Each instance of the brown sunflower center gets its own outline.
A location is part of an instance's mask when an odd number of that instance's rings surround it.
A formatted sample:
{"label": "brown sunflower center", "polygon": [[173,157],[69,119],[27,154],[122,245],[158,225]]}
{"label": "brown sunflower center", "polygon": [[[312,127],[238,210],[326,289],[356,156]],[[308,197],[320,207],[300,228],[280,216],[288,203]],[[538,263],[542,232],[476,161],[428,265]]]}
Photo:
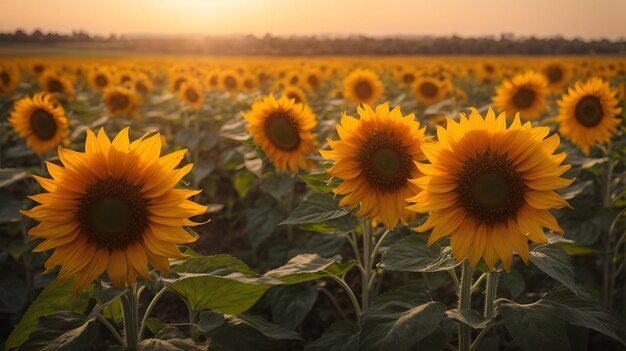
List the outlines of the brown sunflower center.
{"label": "brown sunflower center", "polygon": [[7,72],[6,71],[2,71],[0,74],[0,78],[4,86],[5,85],[9,85],[11,82],[11,78]]}
{"label": "brown sunflower center", "polygon": [[198,93],[193,89],[192,88],[189,88],[185,90],[185,95],[188,100],[193,103],[197,101],[198,101],[199,97]]}
{"label": "brown sunflower center", "polygon": [[484,67],[484,68],[487,73],[491,73],[495,72],[495,68],[494,66],[490,64],[486,64]]}
{"label": "brown sunflower center", "polygon": [[575,109],[575,116],[576,120],[584,126],[589,128],[594,127],[599,124],[602,120],[603,116],[603,111],[601,102],[599,98],[595,96],[586,96],[581,99],[577,102]]}
{"label": "brown sunflower center", "polygon": [[363,175],[373,188],[383,192],[390,192],[395,191],[405,186],[411,174],[412,164],[412,158],[404,148],[398,144],[397,138],[390,134],[374,134],[363,145],[358,158],[360,164],[363,171]]}
{"label": "brown sunflower center", "polygon": [[126,75],[125,75],[121,77],[121,83],[126,83],[131,81],[132,80],[130,76]]}
{"label": "brown sunflower center", "polygon": [[301,103],[302,101],[300,95],[294,92],[289,92],[287,95],[287,96],[289,99],[293,99],[295,102],[296,103]]}
{"label": "brown sunflower center", "polygon": [[48,88],[50,92],[55,93],[62,93],[64,90],[62,82],[61,82],[57,79],[53,79],[50,79],[48,83]]}
{"label": "brown sunflower center", "polygon": [[317,89],[319,86],[319,78],[315,75],[309,75],[307,79],[308,83],[312,88]]}
{"label": "brown sunflower center", "polygon": [[232,89],[236,88],[237,83],[236,82],[235,78],[231,76],[227,76],[224,81],[225,85],[228,89]]}
{"label": "brown sunflower center", "polygon": [[367,100],[372,96],[373,92],[373,88],[371,84],[367,81],[359,81],[355,86],[354,90],[357,97],[361,100]]}
{"label": "brown sunflower center", "polygon": [[34,133],[39,139],[44,140],[49,140],[53,138],[57,131],[58,126],[53,116],[49,112],[44,109],[40,108],[31,113],[30,122],[31,128]]}
{"label": "brown sunflower center", "polygon": [[146,85],[141,81],[137,81],[135,85],[135,89],[140,93],[142,94],[147,93],[148,89]]}
{"label": "brown sunflower center", "polygon": [[244,80],[244,85],[246,89],[253,89],[254,87],[254,83],[252,79],[248,79]]}
{"label": "brown sunflower center", "polygon": [[525,186],[521,176],[515,169],[513,164],[506,154],[502,155],[488,151],[466,161],[459,177],[459,185],[456,190],[459,195],[459,200],[466,212],[480,222],[489,225],[503,222],[516,215],[524,202]]}
{"label": "brown sunflower center", "polygon": [[428,98],[434,98],[438,93],[438,87],[434,84],[430,82],[425,82],[420,85],[420,93],[424,96]]}
{"label": "brown sunflower center", "polygon": [[275,112],[267,118],[265,125],[265,133],[273,145],[279,149],[285,151],[293,151],[299,147],[301,140],[298,126],[289,115],[283,112]]}
{"label": "brown sunflower center", "polygon": [[406,83],[410,83],[414,82],[415,78],[415,75],[412,73],[405,73],[402,78],[403,82]]}
{"label": "brown sunflower center", "polygon": [[85,194],[80,200],[80,206],[77,214],[81,231],[87,234],[88,238],[100,248],[106,248],[110,250],[124,248],[135,241],[141,238],[149,223],[149,218],[148,202],[141,196],[139,187],[123,179],[117,179],[110,177],[105,179],[101,179],[87,187]]}
{"label": "brown sunflower center", "polygon": [[299,77],[297,76],[293,76],[290,80],[290,84],[293,85],[299,84],[298,83],[299,81]]}
{"label": "brown sunflower center", "polygon": [[546,71],[546,75],[550,83],[556,83],[560,82],[563,78],[564,75],[562,70],[557,66],[549,66]]}
{"label": "brown sunflower center", "polygon": [[104,87],[108,84],[108,80],[105,76],[101,75],[97,75],[95,79],[95,82],[98,87]]}
{"label": "brown sunflower center", "polygon": [[536,95],[534,91],[526,87],[522,87],[517,91],[513,97],[513,103],[517,109],[524,109],[528,108],[533,105],[534,101],[535,101]]}
{"label": "brown sunflower center", "polygon": [[179,78],[175,81],[174,86],[174,91],[179,91],[181,84],[187,81],[187,79],[185,78]]}
{"label": "brown sunflower center", "polygon": [[114,111],[123,110],[129,106],[130,102],[130,101],[129,97],[124,94],[114,94],[110,99],[110,109]]}
{"label": "brown sunflower center", "polygon": [[44,68],[44,66],[39,64],[35,64],[33,67],[34,72],[38,74],[43,72]]}

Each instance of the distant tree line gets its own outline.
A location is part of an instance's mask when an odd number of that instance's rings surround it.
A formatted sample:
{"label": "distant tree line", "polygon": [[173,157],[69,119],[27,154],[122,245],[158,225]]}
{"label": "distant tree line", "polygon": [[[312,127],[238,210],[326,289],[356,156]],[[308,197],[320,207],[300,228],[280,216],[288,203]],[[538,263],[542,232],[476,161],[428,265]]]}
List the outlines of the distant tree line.
{"label": "distant tree line", "polygon": [[83,31],[76,31],[70,34],[47,33],[37,30],[29,34],[20,29],[13,33],[0,33],[0,44],[15,43],[115,42],[118,49],[145,52],[226,55],[415,55],[531,55],[626,54],[626,39],[614,40],[601,39],[597,40],[568,39],[561,37],[538,38],[533,36],[527,37],[517,37],[511,34],[504,34],[497,36],[466,38],[458,36],[405,36],[387,37],[351,36],[339,37],[317,36],[303,36],[281,37],[269,35],[258,37],[252,35],[244,36],[195,37],[183,36],[155,36],[133,37],[112,35],[108,37],[93,36]]}

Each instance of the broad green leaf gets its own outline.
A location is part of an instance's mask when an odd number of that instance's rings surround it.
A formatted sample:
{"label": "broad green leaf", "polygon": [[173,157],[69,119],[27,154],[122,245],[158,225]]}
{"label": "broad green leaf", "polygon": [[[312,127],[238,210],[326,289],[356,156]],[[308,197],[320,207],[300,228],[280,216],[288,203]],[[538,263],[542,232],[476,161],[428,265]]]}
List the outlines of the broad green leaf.
{"label": "broad green leaf", "polygon": [[88,306],[89,300],[93,290],[91,286],[75,295],[72,294],[72,289],[73,279],[60,284],[57,280],[53,280],[39,295],[31,305],[23,316],[19,323],[13,330],[6,341],[5,348],[6,350],[20,346],[38,326],[38,317],[59,311],[84,312]]}
{"label": "broad green leaf", "polygon": [[425,242],[419,237],[415,235],[410,235],[393,244],[388,251],[383,254],[380,267],[386,270],[393,271],[424,272],[434,272],[446,270],[456,267],[460,264],[453,255],[449,247],[444,247],[438,251],[436,246],[432,248],[427,247]]}
{"label": "broad green leaf", "polygon": [[626,327],[622,325],[612,316],[603,310],[600,306],[573,293],[569,290],[563,287],[558,287],[549,291],[540,301],[543,304],[548,304],[554,306],[557,310],[558,314],[563,321],[571,324],[592,329],[607,335],[617,340],[626,346]]}
{"label": "broad green leaf", "polygon": [[445,314],[447,317],[470,326],[475,329],[483,329],[488,325],[491,320],[485,318],[475,310],[470,310],[452,309],[446,311]]}
{"label": "broad green leaf", "polygon": [[301,284],[296,285],[278,286],[273,288],[268,292],[273,322],[284,327],[292,330],[298,327],[313,307],[318,298],[318,291],[315,285]]}
{"label": "broad green leaf", "polygon": [[39,320],[39,328],[31,334],[27,340],[19,347],[19,350],[28,351],[77,351],[90,349],[97,336],[98,329],[93,318],[88,318],[82,314],[74,312],[59,312],[49,315],[41,316]]}
{"label": "broad green leaf", "polygon": [[286,213],[273,198],[267,196],[256,200],[253,206],[245,210],[244,212],[246,220],[245,230],[252,246],[256,248],[273,234],[277,227],[286,217]]}
{"label": "broad green leaf", "polygon": [[258,277],[259,275],[251,269],[242,261],[237,258],[223,254],[217,255],[192,257],[173,267],[172,271],[179,273],[204,273],[222,276],[234,273],[240,273],[248,277]]}
{"label": "broad green leaf", "polygon": [[573,266],[571,264],[569,257],[561,247],[557,245],[550,244],[548,245],[539,246],[531,251],[530,252],[530,262],[539,268],[539,269],[571,290],[576,293],[580,293],[580,288],[577,287],[574,280]]}
{"label": "broad green leaf", "polygon": [[305,345],[304,351],[357,351],[358,343],[359,328],[354,322],[344,321],[340,321],[333,324],[328,328],[324,332],[320,338]]}
{"label": "broad green leaf", "polygon": [[280,173],[271,173],[266,175],[263,179],[261,183],[262,188],[265,190],[276,199],[280,200],[294,186],[296,179],[288,174]]}
{"label": "broad green leaf", "polygon": [[213,311],[201,311],[199,315],[198,320],[197,326],[199,330],[205,333],[209,332],[221,326],[225,321],[224,315],[221,313]]}
{"label": "broad green leaf", "polygon": [[155,335],[166,326],[163,322],[156,318],[148,318],[146,321],[146,325],[151,332]]}
{"label": "broad green leaf", "polygon": [[297,332],[290,330],[269,322],[258,316],[242,315],[238,316],[227,316],[227,322],[231,325],[236,325],[241,323],[251,327],[262,333],[266,338],[281,340],[303,340]]}
{"label": "broad green leaf", "polygon": [[286,345],[301,343],[301,338],[296,332],[289,330],[268,322],[259,317],[254,317],[241,315],[239,316],[225,316],[226,322],[221,326],[211,331],[207,334],[211,341],[211,350],[224,351],[269,351],[299,349],[296,347],[286,347]]}
{"label": "broad green leaf", "polygon": [[138,346],[138,351],[195,351],[208,350],[208,345],[196,345],[192,339],[184,339],[176,338],[164,340],[155,338],[153,339],[145,339],[140,342]]}
{"label": "broad green leaf", "polygon": [[339,203],[331,194],[323,193],[314,193],[302,202],[293,212],[290,217],[282,222],[281,225],[292,224],[300,224],[319,223],[345,216],[350,214],[350,209],[341,207],[340,208]]}
{"label": "broad green leaf", "polygon": [[243,312],[253,306],[270,287],[281,283],[273,279],[265,277],[255,278],[246,277],[238,273],[234,273],[224,277],[205,274],[199,274],[185,273],[182,278],[176,280],[170,285],[170,289],[186,300],[189,305],[194,311],[209,310],[215,310],[231,314],[238,314]]}
{"label": "broad green leaf", "polygon": [[280,280],[286,284],[295,284],[315,280],[333,275],[340,276],[348,272],[355,264],[354,260],[344,263],[340,263],[333,259],[323,258],[316,254],[302,254],[293,258],[285,265],[265,273],[264,276]]}
{"label": "broad green leaf", "polygon": [[339,182],[333,181],[329,173],[323,172],[322,173],[318,173],[298,176],[313,190],[318,192],[331,193],[332,189],[339,185]]}
{"label": "broad green leaf", "polygon": [[565,323],[560,320],[558,314],[558,310],[553,306],[537,303],[526,305],[521,305],[513,303],[499,305],[497,310],[502,317],[506,328],[513,338],[517,345],[526,351],[549,350],[553,351],[570,350],[570,345],[567,336]]}
{"label": "broad green leaf", "polygon": [[241,198],[244,198],[248,193],[252,187],[254,183],[254,178],[255,180],[254,174],[246,170],[242,170],[235,173],[232,178],[233,185],[235,189]]}
{"label": "broad green leaf", "polygon": [[376,350],[408,350],[432,333],[438,328],[446,309],[445,305],[438,302],[433,302],[428,292],[413,285],[411,285],[380,296],[363,316],[363,324],[359,344],[359,349]]}

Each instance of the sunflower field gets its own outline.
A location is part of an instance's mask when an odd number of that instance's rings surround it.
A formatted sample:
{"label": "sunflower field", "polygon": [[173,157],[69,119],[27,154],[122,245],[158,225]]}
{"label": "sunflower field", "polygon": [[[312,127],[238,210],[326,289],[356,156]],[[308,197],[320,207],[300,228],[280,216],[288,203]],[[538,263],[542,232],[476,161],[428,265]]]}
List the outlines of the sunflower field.
{"label": "sunflower field", "polygon": [[5,350],[456,350],[626,350],[626,60],[622,57],[311,57],[255,58],[145,55],[136,57],[98,56],[1,58],[0,63],[0,335]]}

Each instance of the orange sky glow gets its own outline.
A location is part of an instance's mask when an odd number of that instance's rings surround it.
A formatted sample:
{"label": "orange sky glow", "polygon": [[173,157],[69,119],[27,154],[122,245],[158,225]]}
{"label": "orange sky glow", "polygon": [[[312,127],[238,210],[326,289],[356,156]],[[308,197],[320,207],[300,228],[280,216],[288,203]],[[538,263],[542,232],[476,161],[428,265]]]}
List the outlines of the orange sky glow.
{"label": "orange sky glow", "polygon": [[211,35],[246,34],[301,35],[321,34],[340,35],[354,34],[377,35],[443,35],[478,36],[504,33],[544,36],[562,35],[568,37],[626,39],[626,0],[533,0],[517,1],[495,0],[390,0],[380,1],[358,0],[121,0],[98,1],[70,0],[0,0],[0,31],[12,31],[19,28],[30,31],[37,28],[65,33],[80,29],[96,34],[188,34]]}

